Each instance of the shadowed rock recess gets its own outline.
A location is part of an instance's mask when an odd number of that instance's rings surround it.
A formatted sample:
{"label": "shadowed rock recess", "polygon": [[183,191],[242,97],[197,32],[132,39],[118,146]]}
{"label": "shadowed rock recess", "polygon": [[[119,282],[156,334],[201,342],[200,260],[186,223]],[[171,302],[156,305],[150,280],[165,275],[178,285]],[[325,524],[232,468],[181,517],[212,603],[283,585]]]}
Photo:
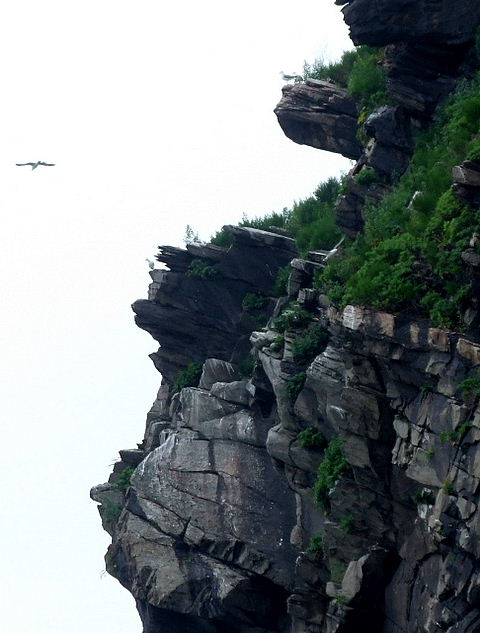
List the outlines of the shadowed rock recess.
{"label": "shadowed rock recess", "polygon": [[[476,633],[480,632],[480,332],[473,316],[467,334],[434,327],[427,321],[352,305],[340,309],[313,288],[314,273],[325,266],[325,255],[316,250],[301,260],[293,239],[273,232],[228,226],[233,242],[229,248],[191,243],[184,249],[163,246],[156,258],[168,267],[152,271],[148,299],[133,303],[136,323],[161,344],[151,357],[163,380],[148,416],[144,438],[136,448],[122,450],[108,482],[91,489],[105,528],[113,539],[106,555],[107,571],[134,595],[145,633]],[[384,61],[391,103],[372,112],[365,124],[366,141],[357,140],[357,119],[362,107],[332,82],[311,80],[286,87],[276,111],[281,127],[292,140],[357,159],[337,203],[337,221],[345,235],[353,237],[363,230],[365,204],[381,200],[397,176],[408,168],[415,134],[433,118],[436,106],[472,71],[480,5],[477,1],[408,0],[338,0],[356,44],[387,45]],[[452,169],[452,191],[474,207],[480,207],[480,161],[475,155]],[[479,236],[475,234],[460,258],[476,289],[480,288]],[[277,273],[292,264],[285,296],[278,298]],[[370,183],[356,177],[369,167],[382,175],[381,181]],[[314,332],[315,353],[308,355],[302,346]]]}

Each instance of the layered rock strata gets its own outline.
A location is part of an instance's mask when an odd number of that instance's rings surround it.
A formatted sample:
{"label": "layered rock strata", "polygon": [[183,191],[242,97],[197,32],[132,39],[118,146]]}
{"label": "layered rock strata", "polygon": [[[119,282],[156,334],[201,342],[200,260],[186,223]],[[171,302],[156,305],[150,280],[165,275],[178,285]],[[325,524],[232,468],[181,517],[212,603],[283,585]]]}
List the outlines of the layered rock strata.
{"label": "layered rock strata", "polygon": [[[300,258],[292,239],[278,234],[230,226],[234,241],[230,249],[191,244],[185,250],[162,246],[158,259],[170,269],[152,271],[148,299],[135,302],[136,322],[161,344],[152,359],[164,378],[147,420],[144,438],[136,448],[123,450],[108,482],[91,489],[105,528],[113,537],[106,558],[107,570],[134,595],[145,633],[476,633],[480,630],[480,344],[478,310],[473,308],[467,334],[432,327],[428,322],[352,306],[340,310],[312,287],[315,271],[326,266],[325,253],[316,250]],[[337,206],[339,226],[352,238],[362,230],[366,202],[378,202],[391,185],[392,175],[407,170],[415,133],[429,121],[436,105],[474,65],[474,37],[480,18],[478,2],[459,0],[454,7],[442,0],[393,1],[339,0],[355,43],[388,45],[385,55],[389,90],[396,103],[375,110],[364,123],[368,141],[363,147],[354,135],[360,107],[332,83],[311,81],[287,87],[276,112],[283,129],[292,139],[358,159]],[[480,164],[473,159],[453,168],[453,190],[469,204],[480,205]],[[475,233],[460,257],[474,289],[480,290],[479,236]],[[178,375],[193,361],[203,365],[197,385],[179,388]],[[289,262],[292,269],[284,298],[272,297],[277,272]],[[304,353],[314,333],[319,337],[313,354]],[[360,175],[372,169],[381,177],[375,182]]]}

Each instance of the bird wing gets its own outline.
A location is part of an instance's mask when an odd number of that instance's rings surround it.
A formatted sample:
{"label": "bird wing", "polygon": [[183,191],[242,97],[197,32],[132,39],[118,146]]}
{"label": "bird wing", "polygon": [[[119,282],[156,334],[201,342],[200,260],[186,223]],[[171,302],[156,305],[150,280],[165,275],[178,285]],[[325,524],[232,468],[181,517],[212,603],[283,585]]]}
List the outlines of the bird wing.
{"label": "bird wing", "polygon": [[16,166],[32,166],[36,163],[29,162],[28,163],[18,164],[17,162]]}
{"label": "bird wing", "polygon": [[39,161],[38,165],[49,166],[55,166],[55,164],[51,164],[41,161]]}

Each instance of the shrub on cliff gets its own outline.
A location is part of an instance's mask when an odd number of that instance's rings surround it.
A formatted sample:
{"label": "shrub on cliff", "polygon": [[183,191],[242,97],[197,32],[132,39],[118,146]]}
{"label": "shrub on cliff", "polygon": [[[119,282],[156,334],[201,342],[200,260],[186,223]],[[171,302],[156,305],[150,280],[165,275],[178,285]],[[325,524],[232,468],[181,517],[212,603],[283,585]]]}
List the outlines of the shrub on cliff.
{"label": "shrub on cliff", "polygon": [[313,488],[314,501],[327,513],[330,511],[329,493],[339,478],[350,470],[350,466],[344,456],[342,450],[342,439],[338,436],[331,439],[325,451],[323,460],[318,468],[316,479]]}
{"label": "shrub on cliff", "polygon": [[299,363],[308,363],[325,349],[329,339],[329,335],[325,327],[321,326],[319,323],[315,323],[310,325],[310,326],[304,335],[295,339],[292,348],[293,359]]}
{"label": "shrub on cliff", "polygon": [[218,271],[212,266],[206,262],[200,259],[193,259],[190,264],[186,274],[189,277],[197,277],[205,279],[210,279],[214,278],[218,276]]}
{"label": "shrub on cliff", "polygon": [[399,181],[396,189],[377,205],[366,208],[365,233],[346,249],[344,260],[333,260],[318,280],[317,286],[328,293],[331,299],[339,304],[354,303],[392,311],[405,310],[420,316],[428,316],[434,325],[462,329],[462,319],[471,291],[470,281],[461,257],[473,232],[480,232],[480,211],[471,208],[459,200],[451,190],[451,168],[477,149],[480,130],[480,79],[477,78],[458,91],[442,109],[429,129],[418,137],[410,168]]}
{"label": "shrub on cliff", "polygon": [[[245,214],[238,226],[270,231],[274,226],[284,230],[296,240],[299,250],[303,252],[320,248],[328,249],[333,247],[340,238],[340,233],[335,223],[335,214],[334,205],[340,190],[341,182],[334,178],[329,178],[326,182],[320,183],[312,195],[300,201],[295,201],[291,208],[285,208],[280,212],[273,212],[262,217],[248,218]],[[213,244],[227,248],[231,243],[231,234],[222,230],[216,233],[209,241]]]}
{"label": "shrub on cliff", "polygon": [[201,376],[203,364],[196,362],[191,362],[184,370],[180,370],[177,375],[173,384],[172,389],[172,394],[176,393],[187,387],[197,387]]}

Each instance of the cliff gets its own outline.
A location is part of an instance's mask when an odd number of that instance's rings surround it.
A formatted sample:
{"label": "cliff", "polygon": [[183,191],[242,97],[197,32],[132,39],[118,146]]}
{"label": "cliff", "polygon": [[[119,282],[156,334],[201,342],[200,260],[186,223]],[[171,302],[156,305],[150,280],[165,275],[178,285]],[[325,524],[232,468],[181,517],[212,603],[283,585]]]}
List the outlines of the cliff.
{"label": "cliff", "polygon": [[[344,255],[319,250],[300,256],[293,239],[283,234],[244,227],[223,227],[233,240],[230,247],[190,244],[186,250],[163,246],[157,258],[169,268],[152,271],[148,299],[133,303],[136,323],[161,344],[152,359],[163,380],[147,420],[144,438],[136,449],[123,450],[108,482],[91,489],[105,528],[113,538],[106,556],[107,570],[134,595],[145,633],[477,633],[480,629],[480,444],[480,337],[478,311],[479,225],[468,225],[469,241],[458,251],[455,272],[470,283],[471,292],[462,307],[459,327],[440,327],[422,310],[391,311],[351,304],[345,306],[323,292],[316,279]],[[370,205],[379,204],[410,170],[417,137],[438,115],[439,106],[479,69],[475,41],[480,18],[480,5],[472,0],[456,0],[455,7],[443,0],[387,1],[339,0],[354,43],[386,47],[382,61],[387,77],[388,102],[368,112],[341,84],[314,78],[287,86],[275,111],[282,129],[293,141],[340,153],[357,161],[345,181],[336,208],[338,225],[349,239],[363,235]],[[473,212],[480,207],[480,160],[473,154],[450,170],[450,191]],[[287,288],[279,293],[278,274],[287,265],[291,266]],[[411,269],[425,277],[427,267],[418,254]],[[358,177],[360,173],[376,173],[376,181]],[[440,282],[427,276],[427,285]]]}

